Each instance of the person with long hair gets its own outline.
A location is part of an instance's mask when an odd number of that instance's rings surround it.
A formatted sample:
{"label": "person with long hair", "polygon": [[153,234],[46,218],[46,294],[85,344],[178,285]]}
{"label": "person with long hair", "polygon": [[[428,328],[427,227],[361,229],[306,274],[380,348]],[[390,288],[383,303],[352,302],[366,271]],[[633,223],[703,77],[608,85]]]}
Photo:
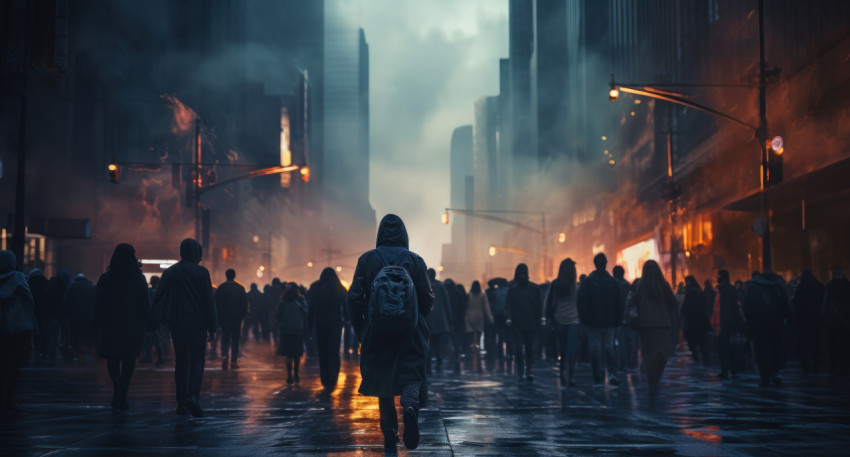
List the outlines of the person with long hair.
{"label": "person with long hair", "polygon": [[477,371],[481,372],[480,357],[480,347],[479,347],[481,336],[484,330],[485,324],[492,324],[494,320],[490,308],[486,295],[483,292],[480,282],[476,280],[472,283],[468,297],[466,313],[466,330],[472,337],[472,343],[470,347],[473,352],[473,361]]}
{"label": "person with long hair", "polygon": [[574,370],[578,357],[580,325],[576,298],[577,292],[575,262],[570,258],[566,258],[560,263],[558,277],[551,283],[544,300],[544,307],[548,321],[553,322],[558,338],[558,342],[560,359],[559,370],[561,385],[575,387]]}
{"label": "person with long hair", "polygon": [[151,303],[147,283],[135,254],[135,249],[130,244],[122,243],[115,248],[107,272],[102,275],[97,284],[94,327],[100,329],[101,333],[99,355],[107,360],[107,370],[112,381],[114,391],[111,407],[116,410],[126,411],[130,408],[127,399],[129,385],[141,350],[141,344],[146,330],[152,326],[151,315]]}
{"label": "person with long hair", "polygon": [[344,322],[348,320],[345,304],[347,292],[333,268],[328,267],[322,270],[319,280],[311,286],[307,295],[308,309],[308,325],[311,332],[315,330],[315,334],[320,370],[320,378],[326,394],[332,392],[337,384],[340,368],[340,347],[342,327]]}
{"label": "person with long hair", "polygon": [[650,395],[650,406],[654,408],[658,395],[659,383],[668,359],[673,355],[673,348],[670,341],[669,334],[673,316],[678,312],[678,303],[670,285],[664,278],[659,265],[654,260],[648,260],[643,266],[641,278],[635,295],[635,301],[637,308],[637,325],[641,343],[641,348],[644,367],[648,380]]}
{"label": "person with long hair", "polygon": [[527,264],[521,263],[515,268],[514,285],[509,289],[506,305],[508,317],[507,324],[512,327],[515,334],[515,351],[517,374],[520,381],[532,381],[536,378],[532,373],[534,340],[536,336],[540,334],[542,311],[541,306],[542,300],[538,286],[529,280],[529,270]]}

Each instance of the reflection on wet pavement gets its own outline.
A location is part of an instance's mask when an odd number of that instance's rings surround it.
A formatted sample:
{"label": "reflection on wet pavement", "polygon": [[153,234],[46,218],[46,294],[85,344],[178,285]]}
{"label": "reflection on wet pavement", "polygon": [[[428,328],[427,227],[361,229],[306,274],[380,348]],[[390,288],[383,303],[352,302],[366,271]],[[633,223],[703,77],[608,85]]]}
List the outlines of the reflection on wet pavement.
{"label": "reflection on wet pavement", "polygon": [[[754,373],[729,381],[717,381],[708,369],[691,366],[687,357],[673,359],[663,382],[661,406],[654,412],[646,406],[646,379],[631,373],[619,388],[592,386],[588,366],[580,367],[579,387],[561,390],[552,364],[539,363],[535,383],[518,382],[513,375],[498,372],[468,373],[441,372],[433,375],[428,408],[421,410],[421,446],[411,453],[399,446],[399,455],[772,455],[846,455],[850,439],[850,397],[848,383],[831,381],[827,376],[804,378],[791,367],[781,388],[758,389]],[[156,368],[140,364],[130,390],[131,412],[115,414],[108,408],[112,389],[102,361],[75,362],[57,366],[28,368],[23,374],[18,413],[0,418],[0,454],[20,456],[53,455],[307,455],[352,456],[383,454],[376,399],[357,394],[360,377],[357,361],[344,361],[336,392],[323,398],[315,359],[306,359],[299,385],[287,386],[282,361],[272,355],[271,347],[248,345],[239,371],[221,371],[215,361],[207,361],[202,400],[208,417],[196,419],[174,415],[173,367]]]}

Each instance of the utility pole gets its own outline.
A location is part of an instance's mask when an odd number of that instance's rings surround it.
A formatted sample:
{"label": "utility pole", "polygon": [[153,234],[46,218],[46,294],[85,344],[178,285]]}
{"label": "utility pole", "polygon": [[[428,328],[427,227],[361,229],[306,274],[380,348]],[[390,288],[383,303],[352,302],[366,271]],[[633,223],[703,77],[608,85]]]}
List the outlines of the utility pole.
{"label": "utility pole", "polygon": [[[19,140],[16,170],[16,186],[13,235],[12,240],[12,250],[17,259],[16,270],[23,270],[26,239],[26,223],[25,219],[26,197],[27,116],[27,98],[29,70],[31,63],[31,33],[35,15],[35,4],[34,0],[30,0],[26,2],[23,32],[23,58],[21,64],[20,110],[19,131]],[[5,33],[11,33],[8,29]]]}
{"label": "utility pole", "polygon": [[[200,242],[202,238],[201,191],[202,186],[201,177],[201,166],[202,142],[200,124],[200,118],[197,117],[195,127],[195,137],[194,172],[194,190],[193,195],[195,230],[195,239]],[[208,246],[203,247],[208,248]]]}
{"label": "utility pole", "polygon": [[768,129],[766,115],[766,73],[764,25],[764,0],[759,0],[758,5],[759,51],[759,77],[758,81],[759,101],[759,124],[757,130],[757,138],[762,152],[761,163],[761,216],[764,221],[764,232],[762,236],[762,268],[763,272],[771,271],[772,267],[770,235],[770,214],[767,202],[766,190],[768,185],[768,166],[767,133]]}

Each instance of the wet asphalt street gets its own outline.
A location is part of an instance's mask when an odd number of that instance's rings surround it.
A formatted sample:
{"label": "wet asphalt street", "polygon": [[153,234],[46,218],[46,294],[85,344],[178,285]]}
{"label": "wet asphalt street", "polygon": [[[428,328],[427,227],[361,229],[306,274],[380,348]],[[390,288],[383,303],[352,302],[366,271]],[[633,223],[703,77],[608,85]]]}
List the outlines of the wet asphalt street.
{"label": "wet asphalt street", "polygon": [[[790,455],[850,455],[850,390],[847,382],[833,382],[826,376],[803,377],[793,364],[786,372],[782,387],[758,388],[755,372],[722,382],[713,378],[714,370],[693,366],[685,355],[671,360],[663,380],[661,407],[652,412],[646,405],[646,380],[633,372],[619,388],[592,386],[589,365],[579,367],[578,388],[561,388],[552,364],[537,364],[534,383],[519,382],[510,374],[443,371],[433,376],[428,405],[420,413],[422,439],[419,449],[409,452],[399,445],[399,455],[457,456],[476,455],[629,455],[739,456]],[[360,379],[357,361],[344,361],[338,389],[328,398],[321,398],[316,360],[307,359],[300,385],[287,386],[282,361],[272,356],[270,347],[248,346],[239,370],[222,372],[218,360],[207,362],[202,401],[207,416],[201,419],[175,415],[172,364],[160,369],[140,363],[130,387],[130,412],[113,413],[109,407],[111,388],[103,360],[69,362],[52,366],[32,366],[23,373],[17,413],[0,417],[0,455],[24,456],[120,455],[125,456],[189,455],[208,456],[301,455],[361,456],[383,454],[376,399],[356,394]]]}

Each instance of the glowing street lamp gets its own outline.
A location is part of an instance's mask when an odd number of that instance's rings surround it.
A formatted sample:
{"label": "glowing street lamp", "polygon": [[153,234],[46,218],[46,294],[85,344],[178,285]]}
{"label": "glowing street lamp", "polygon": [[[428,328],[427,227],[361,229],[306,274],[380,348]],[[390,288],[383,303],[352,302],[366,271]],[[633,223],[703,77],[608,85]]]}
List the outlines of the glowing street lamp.
{"label": "glowing street lamp", "polygon": [[496,248],[495,246],[491,246],[490,248],[489,246],[489,255],[491,256],[495,256],[496,254]]}
{"label": "glowing street lamp", "polygon": [[450,212],[446,211],[442,214],[441,218],[442,224],[447,225],[449,224],[449,213]]}
{"label": "glowing street lamp", "polygon": [[610,102],[613,102],[617,100],[619,96],[619,88],[616,86],[612,86],[610,90],[609,91],[608,97]]}

